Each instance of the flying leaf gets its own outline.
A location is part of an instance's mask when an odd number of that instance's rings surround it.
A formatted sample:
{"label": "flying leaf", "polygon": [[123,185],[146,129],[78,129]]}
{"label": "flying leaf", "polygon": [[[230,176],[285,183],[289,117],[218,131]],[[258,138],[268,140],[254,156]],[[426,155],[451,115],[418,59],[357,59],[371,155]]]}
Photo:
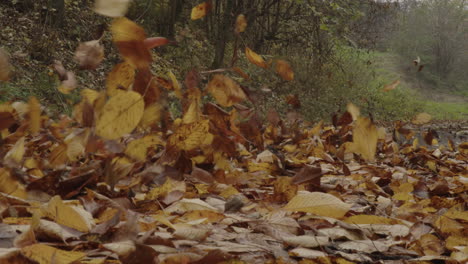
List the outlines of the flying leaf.
{"label": "flying leaf", "polygon": [[14,111],[19,114],[20,117],[22,117],[25,115],[23,114],[28,112],[28,108],[27,104],[20,102],[16,102],[11,105],[7,103],[1,104],[0,105],[0,131],[9,127],[16,123],[16,121]]}
{"label": "flying leaf", "polygon": [[39,102],[35,97],[30,97],[28,104],[29,104],[29,129],[32,134],[34,134],[38,133],[41,127],[41,110]]}
{"label": "flying leaf", "polygon": [[183,97],[182,93],[181,86],[176,77],[172,71],[170,71],[169,70],[168,75],[172,83],[172,86],[174,90],[174,92],[177,98],[181,100]]}
{"label": "flying leaf", "polygon": [[370,119],[365,117],[358,117],[353,129],[353,141],[351,145],[349,150],[357,154],[360,154],[365,160],[370,161],[374,161],[376,152],[378,137],[378,133],[377,129]]}
{"label": "flying leaf", "polygon": [[114,66],[112,70],[108,75],[106,79],[106,87],[107,95],[112,96],[116,94],[118,89],[122,89],[127,90],[134,81],[135,75],[135,70],[132,65],[127,62],[123,62]]}
{"label": "flying leaf", "polygon": [[432,118],[430,114],[423,112],[418,114],[413,118],[411,122],[416,125],[422,125],[430,122]]}
{"label": "flying leaf", "polygon": [[96,122],[96,134],[106,139],[117,139],[126,134],[130,133],[138,124],[144,113],[144,103],[140,94],[132,91],[124,91],[126,92],[121,92],[110,98],[103,108]]}
{"label": "flying leaf", "polygon": [[234,81],[230,78],[226,76],[220,74],[216,74],[211,80],[208,84],[207,90],[211,93],[216,100],[221,106],[228,107],[241,102],[246,99],[246,95],[240,86]]}
{"label": "flying leaf", "polygon": [[296,196],[291,199],[284,209],[292,211],[305,212],[312,213],[317,215],[335,218],[339,219],[343,217],[348,211],[352,206],[346,203],[345,203],[336,197],[327,193],[315,192],[300,191]]}
{"label": "flying leaf", "polygon": [[347,112],[351,114],[353,121],[356,121],[360,115],[360,111],[358,107],[355,105],[351,103],[348,103],[347,106]]}
{"label": "flying leaf", "polygon": [[149,38],[146,38],[143,42],[145,46],[147,49],[151,49],[157,47],[166,45],[170,42],[169,41],[167,38],[161,37],[153,37]]}
{"label": "flying leaf", "polygon": [[146,38],[146,34],[143,28],[138,25],[132,21],[126,18],[122,17],[123,18],[118,18],[113,21],[110,28],[113,38],[113,40],[123,58],[134,67],[138,69],[144,69],[148,68],[150,63],[152,59],[149,50],[146,46],[144,42]]}
{"label": "flying leaf", "polygon": [[400,84],[400,80],[396,80],[391,83],[392,84],[385,85],[383,91],[386,92],[396,89],[399,84]]}
{"label": "flying leaf", "polygon": [[75,263],[86,256],[86,253],[82,252],[61,250],[44,244],[32,244],[34,245],[27,246],[21,249],[21,253],[28,258],[40,264],[46,264],[55,263],[68,264]]}
{"label": "flying leaf", "polygon": [[276,63],[276,71],[284,80],[288,81],[292,81],[294,78],[294,72],[293,72],[291,67],[288,62],[287,62],[283,60],[277,60]]}
{"label": "flying leaf", "polygon": [[420,57],[418,55],[417,58],[414,60],[413,61],[414,66],[416,66],[420,65],[421,61]]}
{"label": "flying leaf", "polygon": [[0,49],[0,81],[8,81],[10,77],[11,69],[10,71],[11,65],[10,67],[9,57],[5,51],[1,48]]}
{"label": "flying leaf", "polygon": [[131,0],[96,0],[93,10],[97,13],[105,16],[112,17],[121,17],[125,15],[127,11],[130,1]]}
{"label": "flying leaf", "polygon": [[241,14],[237,16],[236,20],[235,29],[235,33],[238,34],[244,32],[247,26],[247,21],[244,15],[242,14]]}
{"label": "flying leaf", "polygon": [[147,129],[157,124],[161,119],[161,113],[162,107],[159,103],[155,103],[145,108],[143,115],[138,126],[143,129]]}
{"label": "flying leaf", "polygon": [[260,67],[264,68],[268,68],[268,64],[264,61],[262,57],[250,49],[251,48],[246,47],[245,52],[245,54],[248,60],[252,63]]}
{"label": "flying leaf", "polygon": [[67,71],[66,74],[66,78],[63,80],[62,81],[58,88],[59,91],[64,94],[70,94],[77,86],[77,82],[75,74],[73,72]]}
{"label": "flying leaf", "polygon": [[4,163],[10,167],[19,167],[21,164],[21,162],[25,153],[25,148],[24,144],[25,142],[25,138],[21,137],[15,144],[6,154],[4,158]]}
{"label": "flying leaf", "polygon": [[196,20],[202,18],[207,15],[207,14],[211,9],[212,8],[211,1],[206,1],[192,8],[191,14],[191,18],[192,20]]}
{"label": "flying leaf", "polygon": [[99,40],[91,40],[93,41],[88,41],[80,44],[77,49],[75,53],[75,60],[79,63],[80,68],[84,69],[88,69],[92,70],[97,68],[97,66],[101,63],[104,58],[104,48],[100,44]]}

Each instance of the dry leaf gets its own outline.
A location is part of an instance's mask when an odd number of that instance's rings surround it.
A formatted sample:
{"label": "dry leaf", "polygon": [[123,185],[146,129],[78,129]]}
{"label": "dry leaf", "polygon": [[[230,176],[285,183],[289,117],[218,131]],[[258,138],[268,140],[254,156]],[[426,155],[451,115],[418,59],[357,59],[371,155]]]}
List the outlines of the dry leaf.
{"label": "dry leaf", "polygon": [[104,58],[104,47],[100,46],[99,40],[93,40],[88,42],[80,43],[75,53],[75,59],[78,63],[81,69],[88,69],[92,70],[97,68]]}
{"label": "dry leaf", "polygon": [[294,78],[294,73],[289,63],[283,60],[277,60],[276,63],[276,71],[284,80],[288,81],[292,81]]}
{"label": "dry leaf", "polygon": [[4,158],[4,162],[6,166],[12,167],[19,168],[23,159],[23,157],[25,153],[25,144],[24,146],[25,141],[25,137],[21,137],[15,144],[6,154]]}
{"label": "dry leaf", "polygon": [[33,244],[35,245],[28,246],[21,249],[21,253],[28,258],[40,264],[49,264],[54,263],[67,264],[71,264],[76,262],[85,257],[86,253],[82,252],[61,250],[44,244]]}
{"label": "dry leaf", "polygon": [[396,80],[391,83],[392,84],[385,85],[383,91],[386,92],[396,89],[399,84],[400,84],[400,80]]}
{"label": "dry leaf", "polygon": [[244,15],[242,14],[241,14],[237,16],[235,26],[235,33],[239,34],[240,33],[244,32],[247,26],[247,21]]}
{"label": "dry leaf", "polygon": [[133,131],[140,121],[144,112],[144,103],[140,94],[132,91],[128,91],[124,92],[121,92],[110,98],[103,108],[96,122],[96,134],[106,139],[116,139]]}
{"label": "dry leaf", "polygon": [[196,20],[202,18],[207,15],[207,13],[211,10],[212,6],[211,5],[211,1],[206,1],[192,8],[191,14],[191,18],[192,20]]}
{"label": "dry leaf", "polygon": [[0,81],[5,81],[5,82],[9,80],[11,71],[11,65],[10,67],[9,57],[7,53],[1,48],[0,49]]}
{"label": "dry leaf", "polygon": [[29,129],[32,135],[33,134],[37,134],[39,131],[41,127],[41,108],[38,100],[34,97],[30,97],[28,104],[29,104]]}
{"label": "dry leaf", "polygon": [[423,112],[418,114],[413,118],[411,122],[416,125],[422,125],[430,122],[432,118],[432,116],[430,114],[426,113]]}
{"label": "dry leaf", "polygon": [[97,13],[105,16],[112,17],[120,17],[124,16],[127,12],[128,7],[130,3],[130,0],[96,0],[94,6],[93,10]]}
{"label": "dry leaf", "polygon": [[326,193],[314,192],[300,191],[295,197],[291,199],[284,209],[294,211],[305,212],[312,213],[318,215],[336,218],[338,219],[343,217],[348,211],[352,206],[343,202],[335,196]]}
{"label": "dry leaf", "polygon": [[262,57],[250,49],[251,48],[246,47],[245,52],[245,54],[248,60],[252,63],[260,67],[264,68],[268,68],[268,64],[264,61]]}
{"label": "dry leaf", "polygon": [[349,146],[349,150],[357,154],[360,154],[365,160],[370,161],[374,161],[376,152],[378,137],[378,132],[375,126],[369,118],[362,117],[358,117],[353,129],[353,142]]}
{"label": "dry leaf", "polygon": [[207,89],[221,106],[228,107],[241,102],[245,100],[246,96],[244,92],[240,86],[234,81],[230,78],[226,76],[220,74],[216,74],[211,80],[208,84]]}

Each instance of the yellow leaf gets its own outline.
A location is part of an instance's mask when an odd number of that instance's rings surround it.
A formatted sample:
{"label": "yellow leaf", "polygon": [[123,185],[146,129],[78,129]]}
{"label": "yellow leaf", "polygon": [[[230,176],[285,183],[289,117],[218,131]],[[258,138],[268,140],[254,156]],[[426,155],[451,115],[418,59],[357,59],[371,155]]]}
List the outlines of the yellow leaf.
{"label": "yellow leaf", "polygon": [[228,107],[241,102],[246,99],[246,95],[242,89],[235,81],[228,77],[220,74],[216,74],[211,80],[208,84],[207,90],[212,94],[215,99],[221,106]]}
{"label": "yellow leaf", "polygon": [[289,63],[283,60],[277,60],[276,65],[276,71],[284,80],[288,81],[292,81],[294,78],[294,73]]}
{"label": "yellow leaf", "polygon": [[378,138],[378,132],[375,126],[369,118],[362,117],[358,117],[353,130],[353,142],[349,145],[351,151],[362,156],[365,160],[370,161],[374,161],[375,157]]}
{"label": "yellow leaf", "polygon": [[353,121],[356,121],[360,115],[360,109],[355,105],[351,103],[348,103],[347,108],[347,112],[349,112],[351,114]]}
{"label": "yellow leaf", "polygon": [[427,123],[431,121],[432,117],[427,113],[423,113],[425,112],[417,114],[414,118],[413,118],[411,122],[414,124],[418,125],[422,125]]}
{"label": "yellow leaf", "polygon": [[26,199],[27,197],[27,193],[25,187],[10,175],[9,171],[5,168],[0,168],[0,192],[17,197],[22,199]]}
{"label": "yellow leaf", "polygon": [[89,134],[89,130],[86,130],[82,131],[77,131],[68,135],[65,139],[64,142],[66,144],[67,148],[66,153],[69,161],[76,161],[78,158],[84,154],[86,145],[88,141]]}
{"label": "yellow leaf", "polygon": [[127,146],[126,151],[125,149],[125,154],[131,158],[137,161],[145,161],[148,150],[150,147],[158,145],[164,145],[164,144],[161,138],[157,135],[147,135],[145,137],[131,141]]}
{"label": "yellow leaf", "polygon": [[114,66],[112,70],[108,75],[106,79],[106,90],[108,96],[112,96],[116,94],[118,89],[122,89],[127,90],[134,81],[135,75],[135,69],[127,62],[123,62]]}
{"label": "yellow leaf", "polygon": [[105,16],[112,17],[121,17],[125,15],[127,11],[130,1],[131,0],[96,0],[93,10],[97,13]]}
{"label": "yellow leaf", "polygon": [[385,85],[383,91],[386,92],[396,89],[399,84],[400,84],[400,80],[396,80],[391,83],[392,84]]}
{"label": "yellow leaf", "polygon": [[343,221],[347,223],[356,224],[385,224],[390,225],[396,224],[400,223],[396,220],[380,216],[370,215],[355,215],[345,218]]}
{"label": "yellow leaf", "polygon": [[144,103],[140,94],[132,91],[125,91],[127,92],[122,92],[110,98],[103,108],[96,122],[96,134],[106,139],[117,139],[126,134],[131,133],[140,121],[144,112]]}
{"label": "yellow leaf", "polygon": [[34,97],[30,97],[29,102],[29,128],[31,133],[34,134],[38,133],[41,127],[41,115],[40,117],[41,111],[39,101]]}
{"label": "yellow leaf", "polygon": [[154,103],[149,106],[145,109],[142,117],[138,126],[143,129],[147,129],[155,125],[160,121],[161,117],[161,110],[162,106],[158,103]]}
{"label": "yellow leaf", "polygon": [[173,89],[174,89],[174,92],[177,98],[181,100],[183,97],[182,93],[181,86],[176,77],[172,71],[170,71],[169,70],[168,75],[171,80]]}
{"label": "yellow leaf", "polygon": [[252,63],[260,67],[264,68],[268,68],[268,66],[266,62],[264,61],[262,57],[250,49],[251,48],[246,47],[245,52],[245,54],[248,60]]}
{"label": "yellow leaf", "polygon": [[112,34],[113,40],[115,42],[138,41],[144,41],[146,38],[146,34],[143,28],[138,25],[134,22],[124,17],[120,18],[114,19],[111,25],[110,30]]}
{"label": "yellow leaf", "polygon": [[201,18],[207,15],[207,14],[211,9],[211,5],[208,0],[192,8],[191,14],[191,18],[192,20],[196,20]]}
{"label": "yellow leaf", "polygon": [[6,154],[4,158],[4,163],[9,166],[12,167],[19,167],[23,158],[25,152],[25,148],[24,144],[25,140],[25,137],[21,137],[15,144]]}
{"label": "yellow leaf", "polygon": [[175,132],[174,134],[169,137],[168,142],[171,145],[176,145],[179,149],[188,151],[200,147],[211,144],[214,138],[213,134],[209,133],[209,120],[204,120],[194,123],[181,125]]}
{"label": "yellow leaf", "polygon": [[72,251],[66,251],[55,248],[47,245],[41,244],[32,244],[34,245],[27,246],[21,249],[21,253],[28,258],[40,264],[44,264],[57,263],[63,264],[74,263],[79,260],[85,257],[86,253],[82,252]]}
{"label": "yellow leaf", "polygon": [[346,203],[345,203],[336,197],[327,193],[315,192],[300,191],[296,196],[291,199],[284,209],[294,211],[305,212],[312,213],[317,215],[335,218],[339,219],[343,217],[348,211],[352,206]]}
{"label": "yellow leaf", "polygon": [[89,232],[92,227],[93,219],[91,215],[86,210],[75,207],[63,203],[62,199],[58,195],[51,198],[51,199],[43,210],[43,214],[49,218],[52,219],[59,224],[75,229],[81,232]]}
{"label": "yellow leaf", "polygon": [[247,26],[247,21],[244,15],[242,14],[240,14],[236,19],[235,29],[235,33],[239,33],[244,32]]}
{"label": "yellow leaf", "polygon": [[200,107],[200,102],[196,100],[195,100],[191,102],[188,109],[187,110],[184,114],[183,118],[182,123],[185,124],[195,123],[201,120],[202,113]]}
{"label": "yellow leaf", "polygon": [[95,90],[87,88],[84,88],[80,93],[82,97],[82,100],[87,101],[89,104],[93,105],[95,101],[99,96],[99,92]]}

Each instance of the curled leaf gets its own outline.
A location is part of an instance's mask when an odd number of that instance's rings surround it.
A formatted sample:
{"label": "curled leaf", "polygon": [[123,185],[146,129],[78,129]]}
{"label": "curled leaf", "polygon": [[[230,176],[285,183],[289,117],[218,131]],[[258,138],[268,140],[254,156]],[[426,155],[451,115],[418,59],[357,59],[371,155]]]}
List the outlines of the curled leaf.
{"label": "curled leaf", "polygon": [[248,60],[252,63],[260,67],[264,68],[268,68],[268,64],[264,61],[262,57],[250,49],[251,48],[246,47],[245,52],[245,54]]}
{"label": "curled leaf", "polygon": [[282,78],[287,81],[292,81],[294,78],[294,72],[293,72],[291,67],[288,62],[287,62],[283,60],[278,60],[276,63],[276,71],[281,77]]}
{"label": "curled leaf", "polygon": [[228,77],[220,74],[216,74],[208,84],[207,90],[211,93],[218,103],[223,106],[228,107],[241,102],[246,99],[246,95],[242,89],[235,81]]}
{"label": "curled leaf", "polygon": [[235,33],[239,34],[240,33],[244,32],[247,26],[247,21],[244,15],[242,14],[240,14],[236,19],[235,29]]}

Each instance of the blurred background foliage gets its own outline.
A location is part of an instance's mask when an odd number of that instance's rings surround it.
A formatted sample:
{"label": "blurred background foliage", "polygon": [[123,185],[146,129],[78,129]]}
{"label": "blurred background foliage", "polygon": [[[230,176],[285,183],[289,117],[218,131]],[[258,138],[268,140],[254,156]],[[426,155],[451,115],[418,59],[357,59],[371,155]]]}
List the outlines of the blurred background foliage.
{"label": "blurred background foliage", "polygon": [[[252,78],[246,80],[231,72],[226,73],[250,90],[258,108],[265,112],[273,106],[284,115],[292,107],[284,101],[287,95],[297,95],[301,102],[300,112],[308,120],[328,119],[335,113],[343,110],[348,102],[353,102],[377,120],[409,119],[419,112],[426,111],[441,119],[467,119],[468,78],[466,72],[468,61],[468,35],[467,4],[465,0],[406,0],[398,1],[350,0],[211,0],[213,10],[201,20],[190,20],[191,9],[203,1],[187,0],[134,0],[127,16],[144,27],[149,36],[163,36],[173,40],[176,44],[158,48],[153,68],[159,75],[165,76],[170,69],[182,81],[186,73],[194,68],[201,72],[238,66]],[[62,96],[56,90],[57,82],[47,69],[53,58],[60,58],[68,68],[74,69],[73,52],[79,42],[98,38],[111,20],[92,13],[93,0],[8,0],[0,2],[0,13],[9,19],[3,19],[0,45],[12,54],[12,62],[19,72],[10,84],[2,84],[1,100],[10,100],[34,94],[59,110],[73,104],[77,94]],[[105,34],[106,62],[94,72],[77,72],[81,87],[103,89],[105,75],[119,59],[110,39],[110,34]],[[286,59],[294,69],[295,77],[294,81],[284,81],[271,70],[265,70],[247,62],[243,52],[246,45],[267,60]],[[234,33],[235,18],[244,13],[248,23],[246,31],[238,36]],[[402,81],[396,90],[382,92],[383,87],[397,79]],[[17,21],[22,18],[29,19],[31,28],[23,28]],[[424,69],[413,66],[413,61],[419,57]],[[22,41],[8,33],[22,31]],[[210,75],[204,74],[204,82]]]}

